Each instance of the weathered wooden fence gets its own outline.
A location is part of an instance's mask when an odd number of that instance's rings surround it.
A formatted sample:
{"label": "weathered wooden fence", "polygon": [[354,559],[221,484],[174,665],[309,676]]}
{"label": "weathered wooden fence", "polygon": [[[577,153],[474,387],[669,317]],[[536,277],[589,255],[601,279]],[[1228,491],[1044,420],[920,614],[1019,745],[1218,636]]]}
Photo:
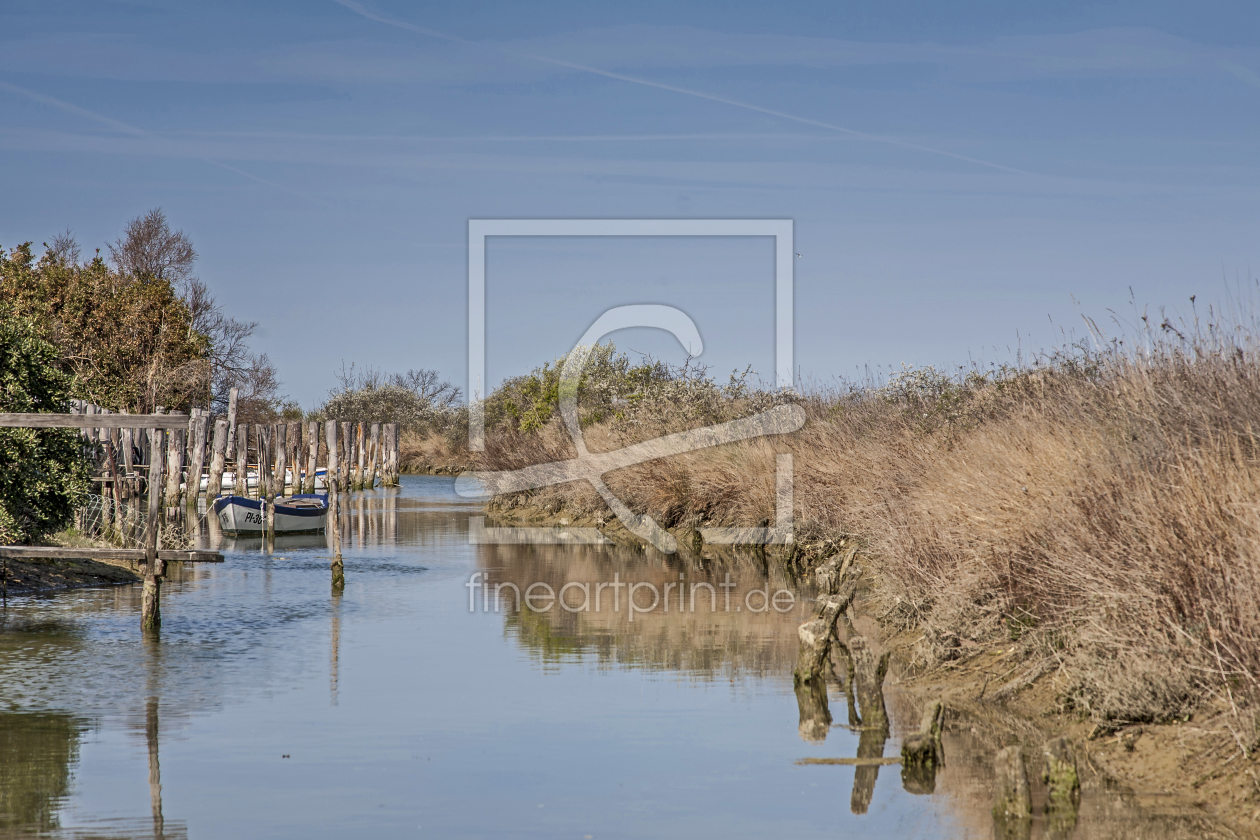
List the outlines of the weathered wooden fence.
{"label": "weathered wooden fence", "polygon": [[[329,489],[329,464],[342,492],[398,485],[400,428],[394,423],[326,421],[339,430],[332,439],[321,432],[319,421],[259,424],[237,423],[235,400],[230,401],[227,416],[216,416],[197,408],[186,415],[170,411],[164,450],[165,483],[161,489],[162,507],[170,519],[184,506],[194,506],[201,495],[209,502],[222,494],[268,499]],[[128,427],[126,414],[117,415],[90,403],[74,400],[70,413],[83,416],[82,434],[95,459],[102,496],[113,500],[115,510],[124,510],[141,495],[153,458],[149,438],[140,431],[151,426],[151,420]],[[327,440],[334,440],[338,451],[330,458]],[[118,522],[119,532],[127,532],[127,523]],[[154,414],[168,414],[160,406]],[[92,425],[100,417],[101,425]]]}

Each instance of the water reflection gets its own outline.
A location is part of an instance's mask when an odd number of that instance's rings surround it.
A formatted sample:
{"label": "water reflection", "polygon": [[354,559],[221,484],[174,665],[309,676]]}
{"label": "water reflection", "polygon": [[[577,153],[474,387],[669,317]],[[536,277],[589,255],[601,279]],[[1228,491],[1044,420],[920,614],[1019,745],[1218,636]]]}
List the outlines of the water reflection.
{"label": "water reflection", "polygon": [[[206,519],[199,541],[229,553],[223,566],[170,564],[164,595],[165,624],[160,642],[138,635],[139,588],[123,587],[13,600],[0,620],[0,768],[0,836],[183,836],[191,813],[205,836],[424,836],[529,836],[769,836],[779,829],[799,836],[991,836],[992,754],[1012,738],[1031,738],[1025,723],[950,709],[944,740],[948,763],[938,771],[881,767],[920,720],[922,699],[904,692],[871,620],[842,618],[826,678],[791,690],[799,624],[814,615],[813,594],[756,550],[708,556],[594,547],[468,545],[468,516],[481,513],[450,493],[450,480],[407,480],[406,488],[349,495],[340,511],[348,588],[330,592],[324,536],[227,539]],[[1032,822],[1032,837],[1211,837],[1202,820],[1090,778],[1075,828]],[[636,582],[674,593],[669,605],[633,613],[621,608],[534,611],[506,596],[469,616],[467,580],[479,571],[492,587]],[[789,610],[749,609],[779,589],[792,589],[796,601]],[[796,767],[800,753],[849,762],[843,767]],[[678,585],[699,587],[694,611],[677,600]]]}
{"label": "water reflection", "polygon": [[[570,661],[591,661],[608,668],[613,665],[683,673],[702,678],[781,676],[796,657],[796,629],[812,607],[812,591],[793,588],[780,569],[768,567],[761,552],[736,553],[729,563],[717,564],[692,555],[669,555],[623,547],[523,545],[478,545],[477,564],[485,573],[489,592],[500,591],[499,599],[481,597],[475,608],[502,611],[507,630],[543,663],[558,664]],[[540,583],[557,593],[569,586],[565,604],[556,603],[546,610],[529,610],[514,595]],[[766,596],[780,590],[794,591],[793,604],[782,612],[767,604]],[[640,610],[656,601],[655,609],[631,612],[626,602],[629,583],[642,585],[635,597]],[[596,590],[602,583],[610,586],[600,594]]]}
{"label": "water reflection", "polygon": [[79,745],[86,724],[70,715],[52,712],[30,713],[0,713],[0,831],[7,835],[21,830],[27,832],[47,832],[59,828],[58,809],[70,791],[72,768],[78,759]]}

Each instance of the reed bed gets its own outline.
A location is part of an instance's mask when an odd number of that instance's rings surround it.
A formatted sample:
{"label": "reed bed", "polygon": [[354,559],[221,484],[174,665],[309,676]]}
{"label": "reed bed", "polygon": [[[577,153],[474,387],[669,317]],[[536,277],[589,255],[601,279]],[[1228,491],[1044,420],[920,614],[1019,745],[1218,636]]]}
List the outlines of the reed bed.
{"label": "reed bed", "polygon": [[[1191,324],[1187,330],[1165,322],[1095,348],[1067,347],[1022,366],[944,376],[930,368],[902,371],[880,387],[845,386],[798,395],[774,394],[748,386],[746,375],[719,387],[701,370],[660,368],[635,382],[584,382],[580,397],[586,442],[593,452],[749,414],[789,398],[806,407],[808,422],[797,434],[738,443],[651,462],[606,476],[608,485],[631,509],[647,512],[664,526],[763,525],[773,519],[775,453],[794,452],[796,547],[792,561],[804,572],[843,537],[864,545],[888,625],[917,633],[916,658],[926,666],[956,659],[998,643],[1018,645],[1026,655],[1025,683],[1053,669],[1063,677],[1062,705],[1102,721],[1157,721],[1182,716],[1214,697],[1243,717],[1260,694],[1260,345],[1255,325]],[[516,393],[542,394],[523,412],[500,411],[476,466],[499,471],[577,454],[546,392],[547,365],[533,384],[514,382]],[[531,506],[601,519],[608,512],[591,487],[578,483],[537,490],[526,499]]]}

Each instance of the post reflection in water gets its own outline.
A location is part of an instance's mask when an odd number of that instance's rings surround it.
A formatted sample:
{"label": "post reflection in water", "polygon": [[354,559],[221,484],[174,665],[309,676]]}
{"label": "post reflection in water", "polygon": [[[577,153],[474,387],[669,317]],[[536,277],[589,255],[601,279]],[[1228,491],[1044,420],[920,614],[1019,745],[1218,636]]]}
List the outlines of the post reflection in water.
{"label": "post reflection in water", "polygon": [[162,795],[159,752],[159,719],[158,714],[159,702],[157,697],[149,697],[146,703],[146,735],[149,769],[149,784],[153,826],[153,835],[156,839],[165,837],[165,827],[162,809]]}
{"label": "post reflection in water", "polygon": [[329,675],[330,706],[336,706],[338,702],[339,660],[342,589],[338,587],[332,587],[331,593],[330,616],[330,652]]}

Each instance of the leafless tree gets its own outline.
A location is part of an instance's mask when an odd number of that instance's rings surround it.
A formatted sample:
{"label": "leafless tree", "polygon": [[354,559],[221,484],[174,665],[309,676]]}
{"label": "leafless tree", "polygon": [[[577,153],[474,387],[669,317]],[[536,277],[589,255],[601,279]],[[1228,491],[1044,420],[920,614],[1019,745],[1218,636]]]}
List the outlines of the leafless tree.
{"label": "leafless tree", "polygon": [[161,208],[155,208],[146,214],[130,221],[124,231],[124,236],[108,246],[111,258],[120,273],[136,278],[143,277],[167,280],[180,291],[191,276],[197,256],[190,238],[183,230],[172,231]]}
{"label": "leafless tree", "polygon": [[190,310],[190,328],[208,339],[208,372],[203,398],[215,412],[226,412],[230,389],[240,388],[242,412],[247,421],[269,419],[282,410],[285,399],[281,394],[277,371],[265,354],[253,354],[248,344],[257,327],[257,322],[241,322],[226,314],[205,283],[194,275],[194,266],[197,255],[189,236],[182,230],[172,230],[161,207],[129,221],[122,237],[108,247],[111,258],[120,274],[134,279],[148,278],[168,281]]}
{"label": "leafless tree", "polygon": [[77,266],[81,258],[81,252],[80,247],[71,229],[67,227],[65,231],[56,235],[50,244],[45,243],[46,249],[54,255],[64,266]]}

